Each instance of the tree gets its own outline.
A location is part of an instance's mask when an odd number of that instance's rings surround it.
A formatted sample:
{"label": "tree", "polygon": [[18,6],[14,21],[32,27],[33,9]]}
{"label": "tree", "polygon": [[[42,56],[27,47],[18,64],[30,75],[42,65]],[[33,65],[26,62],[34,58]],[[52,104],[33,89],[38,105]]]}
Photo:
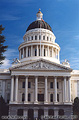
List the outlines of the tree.
{"label": "tree", "polygon": [[3,30],[6,29],[1,26],[3,25],[0,25],[0,64],[4,63],[1,61],[5,59],[5,56],[3,54],[7,49],[8,46],[4,46],[3,43],[5,42],[5,38],[2,34],[1,36]]}
{"label": "tree", "polygon": [[0,100],[0,120],[2,120],[1,116],[2,117],[3,116],[7,116],[8,114],[8,108],[9,110],[8,106],[5,102],[5,101],[1,95]]}
{"label": "tree", "polygon": [[73,114],[78,116],[78,118],[74,120],[79,120],[79,98],[77,96],[74,100],[73,107]]}

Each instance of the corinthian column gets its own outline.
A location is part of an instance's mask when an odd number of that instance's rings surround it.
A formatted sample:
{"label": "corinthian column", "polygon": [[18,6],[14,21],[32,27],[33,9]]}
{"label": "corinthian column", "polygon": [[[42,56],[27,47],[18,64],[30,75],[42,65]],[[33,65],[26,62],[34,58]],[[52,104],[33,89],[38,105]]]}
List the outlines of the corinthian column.
{"label": "corinthian column", "polygon": [[48,100],[48,97],[47,94],[48,96],[47,92],[48,94],[47,87],[47,75],[45,78],[45,102],[43,103],[47,104]]}
{"label": "corinthian column", "polygon": [[35,100],[34,104],[37,104],[38,102],[38,77],[36,75],[35,80]]}
{"label": "corinthian column", "polygon": [[68,81],[68,94],[69,102],[71,102],[71,81],[69,76]]}
{"label": "corinthian column", "polygon": [[18,102],[18,76],[16,76],[15,85],[15,102]]}
{"label": "corinthian column", "polygon": [[25,81],[25,99],[24,103],[27,104],[28,102],[28,76],[26,76]]}
{"label": "corinthian column", "polygon": [[10,98],[10,102],[13,102],[13,98],[14,88],[14,76],[12,76],[11,79],[11,93]]}
{"label": "corinthian column", "polygon": [[55,104],[57,101],[57,77],[54,77],[54,98],[55,96],[54,100]]}

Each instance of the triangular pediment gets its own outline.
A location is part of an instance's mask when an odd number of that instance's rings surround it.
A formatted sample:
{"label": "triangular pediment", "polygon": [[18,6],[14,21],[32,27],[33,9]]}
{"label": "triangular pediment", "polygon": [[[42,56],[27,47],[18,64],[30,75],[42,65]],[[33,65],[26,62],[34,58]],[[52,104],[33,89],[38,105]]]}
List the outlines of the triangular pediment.
{"label": "triangular pediment", "polygon": [[54,63],[47,60],[39,59],[41,60],[36,60],[31,62],[23,63],[21,64],[20,62],[20,65],[14,67],[13,69],[17,69],[28,70],[71,70],[73,69],[63,66],[64,65]]}

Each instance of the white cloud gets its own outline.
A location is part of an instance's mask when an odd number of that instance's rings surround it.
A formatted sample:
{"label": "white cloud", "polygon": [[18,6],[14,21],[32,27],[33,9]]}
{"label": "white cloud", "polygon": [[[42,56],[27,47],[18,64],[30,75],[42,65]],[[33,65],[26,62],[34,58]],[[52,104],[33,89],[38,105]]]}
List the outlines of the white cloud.
{"label": "white cloud", "polygon": [[6,59],[2,61],[3,63],[4,64],[0,65],[0,69],[3,69],[1,68],[5,69],[10,67],[11,65],[10,60]]}
{"label": "white cloud", "polygon": [[0,17],[0,21],[3,20],[11,20],[9,21],[14,20],[19,20],[21,18],[8,14],[2,14]]}

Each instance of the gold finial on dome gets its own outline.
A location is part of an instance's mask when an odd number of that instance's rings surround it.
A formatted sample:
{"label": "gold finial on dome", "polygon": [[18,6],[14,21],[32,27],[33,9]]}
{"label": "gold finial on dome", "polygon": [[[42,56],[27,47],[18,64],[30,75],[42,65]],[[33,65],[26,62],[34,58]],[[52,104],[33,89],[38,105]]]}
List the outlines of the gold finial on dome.
{"label": "gold finial on dome", "polygon": [[40,8],[39,9],[39,10],[36,15],[37,15],[37,20],[41,20],[43,15]]}

